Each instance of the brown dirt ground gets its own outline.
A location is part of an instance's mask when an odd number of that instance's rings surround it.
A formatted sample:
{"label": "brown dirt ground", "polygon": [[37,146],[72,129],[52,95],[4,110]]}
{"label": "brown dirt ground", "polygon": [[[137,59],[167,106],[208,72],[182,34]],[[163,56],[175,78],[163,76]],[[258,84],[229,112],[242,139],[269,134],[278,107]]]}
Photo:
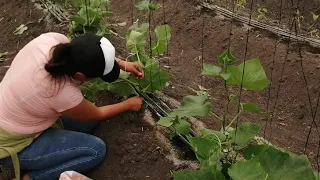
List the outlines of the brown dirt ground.
{"label": "brown dirt ground", "polygon": [[[301,25],[301,29],[304,34],[307,34],[311,30],[310,27],[314,22],[311,12],[316,14],[320,14],[320,2],[316,0],[280,0],[276,1],[272,0],[246,0],[245,8],[238,8],[232,9],[236,6],[231,5],[233,1],[235,5],[237,1],[227,0],[205,0],[209,3],[213,3],[217,5],[225,8],[232,12],[235,12],[242,15],[246,17],[250,17],[250,13],[251,3],[253,3],[252,10],[252,19],[258,20],[259,12],[258,11],[259,7],[266,7],[268,12],[264,15],[267,17],[258,21],[260,21],[272,25],[277,26],[280,20],[280,8],[282,9],[281,14],[282,14],[281,21],[281,27],[288,30],[290,29],[290,23],[292,23],[292,19],[297,7],[303,17],[300,21]],[[315,24],[319,27],[319,21]],[[203,2],[203,0],[198,0],[198,2]],[[282,1],[282,6],[280,5]]]}
{"label": "brown dirt ground", "polygon": [[[252,29],[250,33],[247,58],[259,57],[262,62],[269,77],[273,68],[273,81],[270,100],[273,104],[276,97],[276,92],[279,81],[281,86],[272,126],[272,143],[290,150],[296,153],[302,154],[308,130],[311,123],[310,109],[307,97],[306,89],[308,88],[311,94],[312,106],[315,106],[316,96],[319,91],[320,64],[318,50],[307,46],[303,46],[303,65],[309,86],[304,84],[299,56],[296,51],[296,46],[290,45],[288,59],[284,61],[287,50],[286,42],[282,41],[278,42],[274,67],[272,67],[272,61],[274,54],[275,36],[266,32]],[[201,11],[195,2],[190,0],[180,0],[174,1],[164,0],[165,22],[172,27],[172,39],[169,46],[169,59],[162,59],[160,64],[168,66],[171,74],[171,85],[165,90],[166,94],[179,100],[184,96],[192,93],[187,86],[197,89],[199,85],[209,88],[215,112],[221,114],[225,104],[225,92],[222,82],[215,78],[199,76],[202,68],[201,51],[202,39],[204,43],[203,62],[208,63],[216,63],[216,58],[228,45],[230,21],[210,12]],[[170,170],[174,169],[173,165],[154,149],[163,146],[154,140],[155,134],[153,127],[139,120],[139,114],[124,114],[106,122],[97,130],[96,135],[109,142],[109,156],[101,166],[89,173],[89,176],[98,179],[171,179]],[[65,32],[65,26],[60,26],[55,23],[33,23],[28,25],[29,29],[23,35],[13,36],[12,32],[21,24],[36,21],[44,16],[41,11],[36,11],[29,1],[18,0],[14,1],[0,0],[0,17],[1,21],[0,34],[0,51],[9,51],[11,54],[4,65],[9,65],[12,58],[21,47],[33,38],[44,32],[50,31]],[[111,19],[112,23],[128,22],[126,27],[116,27],[112,29],[122,37],[132,20],[132,1],[126,0],[112,0],[112,8],[115,15]],[[231,47],[235,56],[242,60],[244,56],[247,33],[246,27],[234,22],[232,28]],[[258,102],[264,110],[267,106],[268,90],[260,92],[244,92],[243,99]],[[315,166],[314,156],[317,150],[317,141],[319,140],[313,130],[308,149],[307,154]],[[248,121],[264,124],[266,117],[244,115],[239,120]],[[116,38],[112,41],[116,44],[118,53],[126,58],[125,43]],[[222,126],[212,118],[199,118],[210,128],[217,129]],[[155,22],[160,25],[163,21],[162,9],[154,17]],[[101,95],[100,104],[113,103],[107,95]],[[134,20],[138,18],[142,21],[146,18],[133,10]],[[283,62],[286,63],[284,75],[280,81],[280,72]],[[202,38],[202,29],[203,19],[205,20],[203,32],[205,38]],[[267,138],[270,134],[270,126],[265,133]],[[3,67],[2,74],[6,71]],[[145,131],[140,131],[142,126]],[[234,86],[232,90],[237,90]],[[316,119],[318,123],[319,116]]]}

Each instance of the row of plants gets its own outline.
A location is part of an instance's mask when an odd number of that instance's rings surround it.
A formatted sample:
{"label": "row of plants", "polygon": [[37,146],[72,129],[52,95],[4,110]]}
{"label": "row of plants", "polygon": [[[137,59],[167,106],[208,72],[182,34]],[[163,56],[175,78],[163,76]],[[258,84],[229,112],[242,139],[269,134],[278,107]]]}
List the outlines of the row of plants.
{"label": "row of plants", "polygon": [[[232,103],[239,107],[239,113],[232,118],[228,120],[225,114],[220,116],[213,112],[212,105],[208,100],[209,96],[207,92],[199,91],[196,96],[187,96],[183,99],[182,106],[172,111],[168,117],[161,118],[157,124],[167,127],[172,127],[176,130],[176,134],[182,134],[186,136],[195,152],[196,156],[200,163],[200,169],[188,171],[182,171],[174,172],[174,179],[177,180],[230,180],[228,179],[237,180],[319,180],[319,174],[313,170],[306,156],[299,156],[280,148],[274,146],[270,143],[257,136],[262,128],[261,125],[248,122],[244,122],[239,125],[236,123],[240,115],[244,112],[254,113],[262,115],[268,115],[268,113],[261,110],[258,105],[252,102],[243,102],[242,99],[235,94],[229,94],[229,96],[227,104]],[[259,59],[250,59],[236,66],[237,60],[232,54],[229,48],[223,54],[218,57],[218,66],[211,64],[204,64],[202,75],[216,76],[224,82],[226,86],[236,86],[241,88],[245,91],[257,91],[262,90],[268,87],[270,83],[261,64]],[[222,121],[223,126],[219,131],[208,129],[202,129],[200,137],[194,137],[189,134],[191,124],[183,118],[187,116],[210,116]]]}
{"label": "row of plants", "polygon": [[85,33],[93,33],[98,35],[101,36],[110,35],[108,23],[106,22],[106,18],[112,16],[112,12],[110,11],[109,4],[109,0],[72,0],[71,4],[74,8],[76,10],[76,14],[70,17],[69,32],[69,36],[72,37],[72,38]]}
{"label": "row of plants", "polygon": [[[94,101],[97,92],[106,90],[117,94],[120,96],[129,96],[133,94],[138,95],[144,93],[152,92],[159,89],[160,91],[168,85],[169,77],[169,73],[161,69],[158,58],[166,52],[171,36],[171,28],[167,25],[160,25],[153,28],[149,23],[140,23],[136,22],[128,29],[125,36],[127,49],[130,54],[126,60],[128,61],[135,62],[140,64],[145,73],[145,79],[137,79],[129,73],[121,71],[119,79],[112,83],[106,83],[99,79],[96,79],[85,84],[81,88],[87,99]],[[161,7],[159,4],[145,0],[137,3],[136,6],[138,10],[145,11],[151,13]]]}

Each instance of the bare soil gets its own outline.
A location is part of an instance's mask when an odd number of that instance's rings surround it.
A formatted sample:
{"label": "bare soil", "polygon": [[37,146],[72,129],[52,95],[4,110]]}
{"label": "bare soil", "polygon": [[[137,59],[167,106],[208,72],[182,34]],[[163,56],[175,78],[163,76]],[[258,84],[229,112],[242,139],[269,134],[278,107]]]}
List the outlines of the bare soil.
{"label": "bare soil", "polygon": [[[216,63],[216,57],[222,53],[229,45],[229,40],[231,36],[231,46],[233,54],[242,62],[245,57],[245,49],[247,49],[246,58],[260,58],[268,76],[272,81],[270,96],[267,90],[259,92],[248,92],[244,91],[242,96],[243,100],[257,102],[263,109],[267,109],[267,102],[270,101],[269,110],[273,110],[273,104],[277,101],[271,126],[267,126],[266,133],[260,133],[274,144],[299,154],[303,154],[307,135],[312,121],[307,91],[310,93],[310,100],[314,111],[320,84],[319,85],[320,71],[319,50],[308,46],[302,46],[302,60],[299,56],[296,45],[291,42],[288,49],[286,41],[276,41],[276,36],[267,32],[256,29],[250,29],[249,44],[246,43],[247,35],[247,27],[200,8],[195,0],[178,0],[174,1],[164,0],[164,8],[154,14],[154,24],[168,23],[172,29],[172,39],[169,46],[168,58],[161,59],[161,65],[171,73],[170,86],[165,90],[166,94],[178,100],[182,100],[183,96],[194,93],[189,88],[198,89],[199,85],[209,89],[215,113],[222,114],[226,103],[226,93],[222,82],[215,78],[200,76],[203,63]],[[141,119],[141,113],[126,113],[105,122],[97,131],[96,135],[108,142],[109,148],[109,155],[102,165],[87,174],[94,179],[171,179],[170,171],[175,169],[174,164],[165,158],[166,151],[158,151],[166,148],[156,140],[156,129]],[[45,20],[38,24],[38,20],[45,16],[43,12],[35,9],[34,5],[28,1],[18,0],[14,1],[0,0],[0,24],[0,51],[7,51],[11,54],[2,66],[2,75],[17,51],[32,39],[44,32],[53,31],[65,33],[68,26],[51,21],[48,25]],[[112,27],[113,31],[124,37],[125,31],[134,20],[145,21],[146,17],[135,10],[131,0],[113,0],[111,5],[115,16],[110,19],[111,23],[127,22],[125,27]],[[317,152],[319,139],[313,128],[306,154],[314,166],[316,165],[315,156]],[[128,56],[123,39],[113,36],[112,41],[116,45],[118,54],[124,58]],[[265,124],[267,117],[255,116],[246,114],[240,117],[240,122],[248,121]],[[198,118],[210,128],[219,129],[222,124],[210,116],[209,118]],[[99,99],[99,104],[108,104],[119,100],[114,96],[103,93]],[[15,36],[11,33],[21,24],[35,21],[28,25],[28,30],[22,35]],[[235,112],[235,107],[230,107],[230,118]],[[307,80],[307,86],[304,80],[301,63]],[[230,91],[238,91],[238,87],[231,87]],[[281,71],[284,63],[284,73],[281,78]],[[269,5],[277,7],[274,3],[267,1]],[[316,115],[316,122],[319,123],[319,115]],[[232,36],[228,33],[232,27]],[[276,52],[273,50],[276,43]],[[312,9],[313,5],[308,6]]]}
{"label": "bare soil", "polygon": [[[296,13],[299,9],[300,17],[299,23],[301,28],[297,28],[304,34],[310,37],[311,25],[315,24],[314,28],[319,29],[319,21],[313,20],[312,12],[317,15],[320,14],[320,2],[316,0],[280,0],[276,1],[272,0],[246,0],[244,7],[237,8],[237,3],[242,1],[222,0],[206,0],[207,3],[212,3],[221,7],[228,9],[228,10],[249,18],[251,13],[251,18],[267,24],[277,26],[280,22],[280,27],[288,30],[292,29],[290,28]],[[257,19],[260,13],[258,11],[260,7],[264,7],[267,9],[267,13],[265,13],[265,18],[261,19]],[[202,0],[198,0],[198,2],[203,2]],[[294,28],[293,26],[292,32],[294,32]]]}

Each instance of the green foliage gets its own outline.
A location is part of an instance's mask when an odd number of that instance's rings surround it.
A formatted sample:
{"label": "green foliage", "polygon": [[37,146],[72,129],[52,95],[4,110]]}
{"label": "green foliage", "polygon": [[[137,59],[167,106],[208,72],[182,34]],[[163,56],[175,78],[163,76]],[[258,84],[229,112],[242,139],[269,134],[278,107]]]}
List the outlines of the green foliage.
{"label": "green foliage", "polygon": [[[252,102],[242,102],[239,96],[232,94],[228,94],[228,101],[240,106],[239,113],[232,119],[227,127],[222,127],[220,131],[216,131],[208,129],[202,129],[200,136],[194,137],[187,134],[187,130],[190,126],[183,125],[182,118],[186,116],[206,116],[213,113],[216,117],[220,117],[211,111],[212,107],[208,100],[208,93],[195,96],[186,96],[183,100],[181,107],[172,111],[168,117],[161,118],[157,124],[169,127],[175,127],[177,123],[184,129],[177,132],[186,136],[200,163],[200,169],[191,171],[186,171],[174,172],[174,180],[213,180],[223,180],[228,179],[241,180],[315,180],[319,173],[313,171],[308,160],[305,156],[298,156],[294,154],[275,147],[268,143],[258,145],[258,135],[262,127],[257,124],[246,122],[242,123],[236,128],[231,127],[243,112],[248,112],[262,115],[266,114],[258,105]],[[226,85],[239,85],[243,82],[243,88],[247,90],[264,90],[270,83],[259,60],[255,59],[248,60],[238,65],[234,65],[236,59],[232,54],[230,49],[227,49],[222,55],[218,56],[218,63],[221,67],[211,64],[204,64],[202,74],[205,75],[215,76],[222,79]]]}
{"label": "green foliage", "polygon": [[230,78],[226,81],[227,84],[232,85],[239,85],[242,83],[244,89],[251,90],[262,90],[266,88],[270,83],[265,73],[262,65],[261,64],[259,59],[253,59],[245,61],[245,67],[243,62],[240,65],[236,66],[229,66],[226,73],[230,74]]}
{"label": "green foliage", "polygon": [[221,54],[223,55],[218,56],[218,63],[224,67],[220,67],[212,64],[204,64],[202,74],[205,75],[217,76],[221,78],[225,81],[227,85],[238,85],[242,84],[243,88],[247,90],[262,90],[266,88],[270,83],[266,75],[262,65],[259,59],[251,59],[244,62],[237,66],[233,65],[236,61],[236,58],[232,54],[229,48]]}
{"label": "green foliage", "polygon": [[4,57],[8,55],[10,53],[8,52],[2,52],[4,53],[0,53],[0,62],[3,62],[4,61]]}
{"label": "green foliage", "polygon": [[[269,180],[317,180],[308,160],[305,156],[298,156],[294,154],[290,153],[286,151],[277,149],[271,146],[265,145],[259,146],[250,146],[248,149],[249,152],[252,147],[251,153],[255,155],[248,156],[253,158],[244,162],[237,162],[234,166],[230,168],[230,176],[236,180],[242,177],[249,177],[253,174],[257,176],[264,177]],[[246,170],[251,168],[251,172]],[[254,163],[255,168],[252,168]]]}
{"label": "green foliage", "polygon": [[208,99],[208,94],[204,94],[206,95],[192,96],[187,96],[183,98],[182,106],[171,113],[174,116],[184,117],[185,116],[204,116],[208,115],[212,107],[211,103],[207,101]]}
{"label": "green foliage", "polygon": [[247,161],[245,162],[238,162],[233,165],[229,170],[229,174],[233,179],[234,180],[268,180],[268,174],[265,173],[262,167],[259,162],[253,162]]}
{"label": "green foliage", "polygon": [[142,0],[144,1],[141,1],[136,4],[136,8],[139,10],[143,11],[144,10],[151,11],[155,11],[155,10],[160,8],[161,6],[161,5],[156,3],[152,1],[146,0]]}
{"label": "green foliage", "polygon": [[128,78],[131,80],[129,81],[137,82],[137,83],[140,87],[141,90],[145,92],[151,92],[155,90],[161,90],[166,87],[166,84],[169,80],[169,73],[160,69],[160,64],[158,60],[151,58],[153,59],[148,59],[146,63],[143,67],[145,75],[144,79],[137,79],[134,77]]}
{"label": "green foliage", "polygon": [[268,14],[268,11],[266,7],[264,6],[258,5],[258,10],[257,8],[258,14],[258,18],[257,16],[258,20],[260,20],[265,19],[266,15],[267,12]]}
{"label": "green foliage", "polygon": [[219,76],[222,70],[222,68],[214,65],[212,64],[204,64],[203,66],[203,70],[201,74],[204,75]]}
{"label": "green foliage", "polygon": [[238,128],[231,131],[229,136],[231,137],[230,140],[230,142],[234,143],[234,148],[238,150],[245,148],[249,143],[253,141],[255,136],[258,134],[261,129],[261,126],[256,124],[246,122],[246,123],[241,124]]}
{"label": "green foliage", "polygon": [[[127,42],[127,46],[130,52],[131,53],[136,56],[136,59],[142,64],[144,64],[146,60],[151,57],[147,57],[147,52],[145,49],[147,40],[146,39],[149,33],[148,31],[149,29],[149,25],[148,23],[144,23],[140,25],[137,23],[130,27],[126,35]],[[154,31],[156,39],[156,40],[151,43],[151,47],[150,51],[154,54],[160,55],[166,52],[168,44],[171,38],[171,30],[169,26],[167,25],[161,25],[156,27]]]}
{"label": "green foliage", "polygon": [[80,34],[87,33],[93,33],[102,36],[109,34],[109,30],[108,25],[102,22],[104,18],[112,15],[112,14],[109,10],[108,6],[109,2],[108,0],[75,0],[71,3],[73,3],[73,7],[74,7],[78,10],[77,14],[71,17],[70,18],[69,33],[71,37],[74,37]]}
{"label": "green foliage", "polygon": [[251,102],[247,102],[245,103],[240,103],[241,109],[245,111],[254,113],[259,114],[263,114],[265,113],[261,111],[257,104]]}
{"label": "green foliage", "polygon": [[[205,95],[193,96],[186,96],[183,100],[182,105],[180,108],[176,109],[170,113],[168,117],[163,117],[156,123],[158,124],[167,127],[173,126],[176,129],[176,133],[182,134],[186,134],[180,132],[181,128],[185,130],[182,132],[188,132],[185,129],[190,129],[190,123],[180,118],[182,118],[186,116],[205,116],[209,114],[212,107],[211,103],[207,102],[208,98],[208,94],[203,94]],[[177,130],[178,126],[179,130]]]}
{"label": "green foliage", "polygon": [[217,167],[221,156],[221,142],[217,135],[216,136],[213,132],[212,134],[208,134],[202,137],[188,137],[188,139],[190,143],[194,149],[195,152],[198,160],[200,161],[200,165],[202,169],[209,169],[212,167]]}
{"label": "green foliage", "polygon": [[174,175],[174,180],[226,180],[226,179],[220,171],[214,170],[195,170],[193,171],[187,171],[175,172]]}
{"label": "green foliage", "polygon": [[176,123],[173,124],[173,128],[175,129],[176,133],[186,135],[188,135],[190,131],[191,125],[189,122],[183,119],[179,119]]}
{"label": "green foliage", "polygon": [[244,9],[247,2],[247,0],[237,0],[235,1],[236,9],[240,9],[240,8]]}
{"label": "green foliage", "polygon": [[171,28],[167,25],[162,25],[155,28],[156,41],[152,42],[152,47],[151,45],[152,52],[153,54],[157,54],[160,55],[167,51],[168,43],[170,41],[171,37]]}
{"label": "green foliage", "polygon": [[[94,100],[93,96],[100,90],[106,90],[117,94],[120,96],[129,96],[134,94],[138,94],[152,92],[159,89],[160,91],[166,87],[169,80],[169,73],[160,68],[160,64],[156,57],[151,57],[147,55],[147,52],[157,51],[153,54],[162,54],[166,51],[171,35],[171,28],[167,25],[157,26],[154,31],[156,39],[153,43],[152,41],[153,46],[149,49],[146,48],[147,38],[149,34],[149,23],[144,23],[140,24],[136,23],[130,27],[126,33],[126,44],[131,56],[130,61],[140,64],[144,72],[145,76],[143,79],[138,79],[129,73],[122,72],[118,80],[112,83],[105,83],[100,80],[96,80],[87,84],[82,88],[88,99]],[[179,119],[175,124],[170,122],[170,126],[174,124],[174,125],[178,132],[183,134],[189,132],[190,126],[187,122]],[[143,1],[136,5],[140,8],[147,6],[153,8],[155,4]],[[76,16],[75,15],[74,20],[83,24],[87,24],[86,17]],[[79,12],[83,12],[83,8],[89,8],[79,2],[80,6],[76,5],[80,10]],[[98,11],[101,4],[93,3],[91,8],[95,8]],[[99,14],[95,15],[99,17]]]}
{"label": "green foliage", "polygon": [[224,66],[224,67],[228,65],[232,65],[233,64],[237,61],[235,57],[232,55],[231,50],[229,47],[228,49],[223,52],[219,57],[218,55],[218,62],[219,64]]}

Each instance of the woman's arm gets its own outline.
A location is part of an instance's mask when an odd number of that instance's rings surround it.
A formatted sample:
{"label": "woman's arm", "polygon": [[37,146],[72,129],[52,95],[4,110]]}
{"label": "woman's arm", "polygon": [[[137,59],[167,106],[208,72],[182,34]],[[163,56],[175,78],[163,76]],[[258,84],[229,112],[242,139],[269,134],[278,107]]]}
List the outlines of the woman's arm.
{"label": "woman's arm", "polygon": [[140,110],[143,103],[143,102],[142,98],[138,97],[134,97],[127,99],[128,100],[116,104],[104,106],[102,107],[97,107],[92,103],[85,99],[78,105],[73,108],[70,109],[63,112],[62,113],[63,115],[73,119],[76,119],[82,121],[94,121],[105,120],[113,117],[119,114],[129,110],[134,111],[138,111]]}

